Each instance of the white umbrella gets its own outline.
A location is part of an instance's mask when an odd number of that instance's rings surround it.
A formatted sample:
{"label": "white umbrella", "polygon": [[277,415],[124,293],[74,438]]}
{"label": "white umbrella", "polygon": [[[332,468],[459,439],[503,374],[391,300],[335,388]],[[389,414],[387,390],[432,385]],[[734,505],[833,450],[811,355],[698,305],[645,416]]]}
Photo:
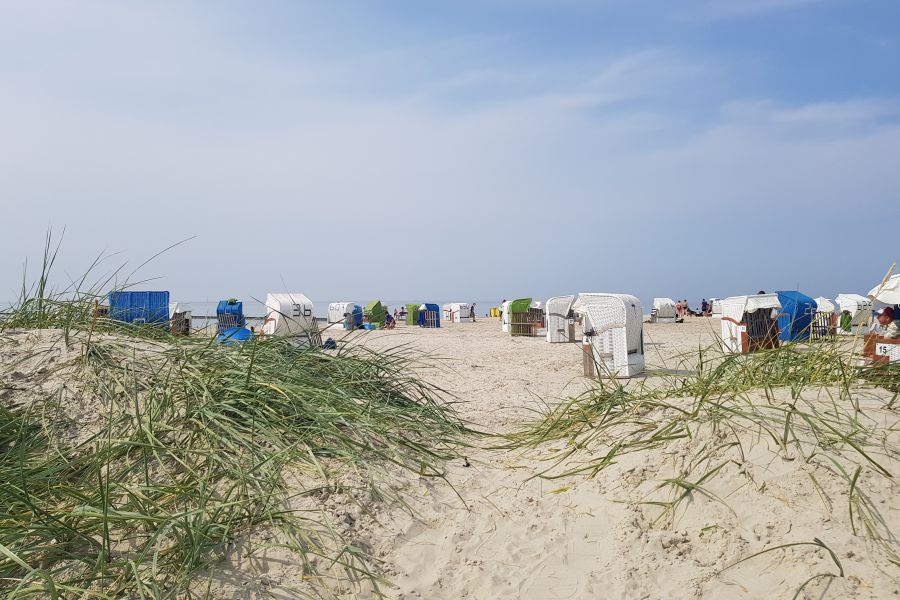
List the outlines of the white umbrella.
{"label": "white umbrella", "polygon": [[874,301],[889,305],[900,304],[900,274],[896,274],[886,281],[869,291],[868,296]]}

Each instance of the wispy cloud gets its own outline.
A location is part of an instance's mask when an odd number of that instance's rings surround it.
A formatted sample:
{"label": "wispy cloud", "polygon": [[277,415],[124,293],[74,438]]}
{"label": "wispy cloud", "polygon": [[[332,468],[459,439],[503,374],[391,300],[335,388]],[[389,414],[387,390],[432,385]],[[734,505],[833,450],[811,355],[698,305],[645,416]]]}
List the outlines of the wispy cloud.
{"label": "wispy cloud", "polygon": [[[742,291],[748,272],[775,277],[791,270],[778,261],[779,236],[796,236],[795,227],[845,228],[848,200],[897,206],[898,99],[888,94],[787,101],[766,89],[752,95],[732,91],[738,78],[727,59],[672,45],[606,48],[600,52],[512,61],[496,50],[509,41],[502,32],[469,37],[456,33],[350,49],[337,40],[333,49],[284,48],[243,32],[241,19],[208,19],[181,4],[164,9],[91,6],[41,14],[18,5],[17,25],[1,24],[0,61],[0,178],[5,198],[30,208],[0,241],[1,253],[15,257],[52,220],[80,233],[88,256],[100,245],[146,256],[172,239],[201,234],[190,258],[204,269],[185,269],[180,257],[164,257],[157,266],[184,295],[229,293],[228,284],[262,293],[285,278],[314,296],[397,294],[452,296],[461,288],[493,293],[530,281],[535,295],[606,284],[652,297],[652,286],[696,289],[714,278],[723,286],[716,294]],[[458,271],[430,269],[455,247],[474,265]],[[672,247],[698,258],[686,272],[659,258]],[[734,241],[752,230],[760,241],[751,258],[737,252]],[[403,269],[362,269],[362,255],[403,263]],[[221,259],[222,244],[242,246],[226,266]],[[773,218],[747,224],[748,206]],[[16,279],[10,262],[0,265],[0,281]],[[866,236],[849,228],[845,241],[857,244]],[[510,246],[525,260],[513,263],[506,258]],[[730,261],[746,268],[710,272]],[[605,259],[628,248],[629,261]]]}
{"label": "wispy cloud", "polygon": [[715,20],[757,17],[789,11],[810,8],[834,0],[698,0],[673,7],[673,14],[680,18],[699,20]]}
{"label": "wispy cloud", "polygon": [[887,127],[900,126],[900,98],[851,98],[839,101],[815,102],[792,106],[777,103],[771,100],[749,100],[733,101],[723,106],[721,112],[724,118],[731,122],[752,127],[766,128],[787,138],[799,136],[810,137],[817,139],[841,138],[850,135],[863,135]]}

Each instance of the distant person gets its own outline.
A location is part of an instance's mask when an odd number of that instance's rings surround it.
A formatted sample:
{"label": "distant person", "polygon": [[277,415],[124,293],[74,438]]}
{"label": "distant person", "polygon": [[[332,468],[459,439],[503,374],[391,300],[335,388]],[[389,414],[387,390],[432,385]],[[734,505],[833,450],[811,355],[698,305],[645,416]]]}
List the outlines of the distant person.
{"label": "distant person", "polygon": [[395,308],[394,313],[394,319],[397,321],[400,315],[400,314],[399,310]]}
{"label": "distant person", "polygon": [[757,295],[764,295],[767,293],[763,290],[759,290],[761,291],[758,291]]}
{"label": "distant person", "polygon": [[705,298],[703,298],[701,302],[701,313],[705,316],[710,312],[710,308],[709,304]]}
{"label": "distant person", "polygon": [[895,310],[891,307],[885,307],[877,312],[877,320],[881,328],[879,333],[881,337],[892,339],[900,339],[900,321],[895,319]]}
{"label": "distant person", "polygon": [[470,307],[470,318],[473,323],[476,322],[476,306],[473,302]]}
{"label": "distant person", "polygon": [[503,317],[503,309],[506,302],[508,302],[504,298],[501,302],[500,306],[499,315],[502,323]]}

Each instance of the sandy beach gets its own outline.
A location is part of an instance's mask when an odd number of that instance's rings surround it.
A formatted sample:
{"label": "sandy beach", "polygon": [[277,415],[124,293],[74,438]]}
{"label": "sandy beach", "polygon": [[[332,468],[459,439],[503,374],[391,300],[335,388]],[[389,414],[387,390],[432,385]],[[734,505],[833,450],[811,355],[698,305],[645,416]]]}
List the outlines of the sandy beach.
{"label": "sandy beach", "polygon": [[[425,478],[406,478],[406,490],[413,513],[330,498],[325,507],[336,515],[350,514],[354,539],[380,559],[382,572],[397,586],[388,595],[401,599],[522,598],[546,600],[593,598],[791,598],[804,581],[831,567],[826,551],[802,546],[770,553],[726,569],[752,553],[783,543],[810,542],[818,536],[837,552],[847,576],[813,582],[798,597],[821,598],[889,598],[900,592],[895,575],[873,568],[872,549],[862,536],[853,536],[848,522],[846,485],[832,470],[776,456],[771,441],[750,430],[743,434],[743,461],[730,450],[715,449],[716,431],[698,430],[694,439],[677,441],[659,452],[628,455],[593,478],[580,475],[549,480],[537,477],[552,464],[560,444],[549,444],[533,452],[471,449],[467,466],[459,461],[449,466],[446,483]],[[400,326],[396,330],[343,336],[346,342],[383,350],[407,343],[437,364],[421,368],[423,376],[455,397],[459,411],[477,430],[505,434],[538,417],[546,405],[587,390],[592,384],[581,376],[581,351],[576,344],[549,344],[540,338],[513,338],[501,333],[496,318],[448,325],[436,331]],[[697,350],[714,344],[718,319],[696,318],[674,325],[645,325],[648,378],[661,371],[687,366],[697,358]],[[665,498],[668,493],[657,489],[661,482],[678,474],[689,451],[707,445],[727,463],[707,485],[708,494],[691,494],[673,514],[662,516],[660,507],[642,503]],[[881,484],[869,493],[887,528],[895,531],[900,524],[896,484]],[[889,426],[896,423],[896,412],[882,409],[891,393],[874,389],[862,400],[867,419]],[[889,451],[880,457],[897,471],[900,463]],[[810,481],[812,475],[822,487],[817,493]],[[818,390],[823,403],[829,395]],[[877,558],[874,563],[893,568]]]}
{"label": "sandy beach", "polygon": [[900,22],[900,0],[526,0],[399,2],[49,2],[6,2],[0,26],[0,177],[6,218],[0,248],[0,600],[900,600]]}
{"label": "sandy beach", "polygon": [[[352,470],[343,472],[329,490],[297,499],[294,508],[323,512],[384,579],[380,590],[386,597],[407,600],[524,598],[539,600],[606,598],[648,599],[751,598],[893,598],[900,592],[891,553],[896,551],[900,514],[895,481],[876,472],[873,462],[891,474],[899,472],[897,412],[890,391],[873,386],[855,391],[853,407],[835,389],[814,386],[793,394],[789,386],[748,392],[746,402],[768,408],[805,406],[803,414],[850,415],[870,462],[848,447],[835,449],[832,463],[815,459],[813,448],[826,448],[837,442],[805,440],[802,427],[794,444],[780,448],[776,434],[735,418],[688,427],[689,434],[646,450],[620,454],[599,472],[566,473],[597,460],[598,447],[587,446],[565,459],[558,458],[571,448],[562,440],[509,449],[510,437],[543,417],[550,408],[599,385],[581,376],[581,348],[575,344],[549,344],[542,338],[517,338],[501,333],[497,319],[481,319],[476,323],[449,323],[437,330],[399,325],[395,330],[367,332],[326,331],[341,347],[404,352],[413,357],[416,374],[436,387],[474,431],[460,457],[448,463],[441,479],[389,467],[384,479],[405,500],[405,506],[366,494]],[[312,590],[294,553],[267,545],[273,538],[264,528],[243,536],[211,572],[213,598],[290,598]],[[8,333],[2,357],[9,373],[5,403],[26,406],[29,399],[59,393],[78,364],[78,351],[60,346],[59,335],[25,331]],[[696,366],[700,349],[715,345],[718,319],[692,318],[681,324],[644,324],[647,373],[622,385],[654,387]],[[104,419],[96,401],[85,398],[62,407],[77,424],[72,435],[83,437]],[[671,401],[674,409],[637,411],[634,418],[651,424],[676,416],[685,398]],[[379,594],[367,585],[338,585],[339,596],[373,598]],[[322,485],[307,472],[297,474],[293,484],[299,490]],[[880,447],[865,441],[864,432],[880,432]],[[856,494],[851,497],[847,477],[857,468]]]}
{"label": "sandy beach", "polygon": [[[417,371],[432,384],[448,393],[462,417],[481,429],[494,433],[505,433],[521,425],[524,420],[533,419],[545,404],[582,393],[593,385],[582,373],[582,350],[579,344],[550,344],[542,337],[513,337],[501,331],[498,318],[480,318],[476,322],[445,323],[439,329],[425,329],[399,323],[395,329],[366,332],[348,332],[332,327],[322,332],[323,338],[331,337],[351,346],[363,346],[380,352],[406,345],[422,361]],[[663,370],[690,368],[697,357],[698,349],[713,346],[720,331],[718,319],[695,318],[683,324],[671,325],[644,324],[644,332],[647,375]]]}

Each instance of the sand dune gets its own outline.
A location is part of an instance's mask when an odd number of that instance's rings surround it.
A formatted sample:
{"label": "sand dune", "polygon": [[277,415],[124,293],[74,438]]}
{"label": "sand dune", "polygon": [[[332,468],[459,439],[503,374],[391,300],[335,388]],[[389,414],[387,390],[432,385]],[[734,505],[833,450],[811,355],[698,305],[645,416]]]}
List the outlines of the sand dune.
{"label": "sand dune", "polygon": [[[367,554],[388,583],[381,589],[388,597],[409,600],[522,598],[540,600],[604,598],[793,598],[857,598],[895,598],[900,592],[897,567],[887,560],[900,546],[893,534],[900,528],[900,505],[894,480],[880,475],[864,460],[832,464],[795,450],[836,443],[832,440],[800,440],[787,451],[754,426],[726,419],[689,427],[690,434],[650,450],[621,455],[599,474],[559,474],[597,458],[590,447],[557,464],[567,442],[551,441],[525,450],[496,448],[551,407],[596,385],[581,376],[581,349],[575,344],[549,344],[539,338],[513,338],[501,333],[496,318],[430,330],[401,326],[392,331],[358,332],[326,331],[344,344],[382,350],[401,347],[417,356],[417,373],[441,390],[473,428],[486,434],[474,437],[465,455],[448,465],[444,480],[391,470],[391,480],[409,504],[405,507],[367,496],[347,472],[347,488],[298,500],[298,507],[325,511],[351,544]],[[826,414],[849,413],[861,433],[880,431],[882,444],[866,450],[891,474],[900,472],[900,429],[889,391],[870,386],[855,391],[856,408],[830,388],[808,387],[796,398],[787,387],[749,392],[746,401],[768,407],[790,406],[802,401]],[[293,555],[277,548],[260,549],[270,538],[262,531],[237,541],[229,556],[217,566],[212,594],[216,598],[292,597],[310,586]],[[20,403],[65,385],[65,368],[43,377],[49,363],[64,364],[75,360],[54,336],[14,331],[2,357],[7,373],[7,402]],[[625,385],[662,385],[662,374],[694,368],[700,349],[715,344],[718,320],[694,319],[679,325],[645,325],[647,375]],[[67,409],[86,435],[101,414],[82,398]],[[859,517],[860,506],[868,511],[885,545],[874,544]],[[670,418],[687,399],[675,399],[672,410],[642,413],[649,422]],[[850,498],[846,469],[859,464],[859,488]],[[700,482],[702,489],[685,492],[678,482]],[[804,544],[759,555],[752,554],[783,544]],[[697,479],[714,464],[715,477]],[[372,589],[362,589],[362,597],[376,597]],[[260,548],[249,559],[245,548]],[[835,553],[813,544],[816,538]],[[307,486],[300,473],[295,486]],[[858,511],[852,523],[850,505]]]}

